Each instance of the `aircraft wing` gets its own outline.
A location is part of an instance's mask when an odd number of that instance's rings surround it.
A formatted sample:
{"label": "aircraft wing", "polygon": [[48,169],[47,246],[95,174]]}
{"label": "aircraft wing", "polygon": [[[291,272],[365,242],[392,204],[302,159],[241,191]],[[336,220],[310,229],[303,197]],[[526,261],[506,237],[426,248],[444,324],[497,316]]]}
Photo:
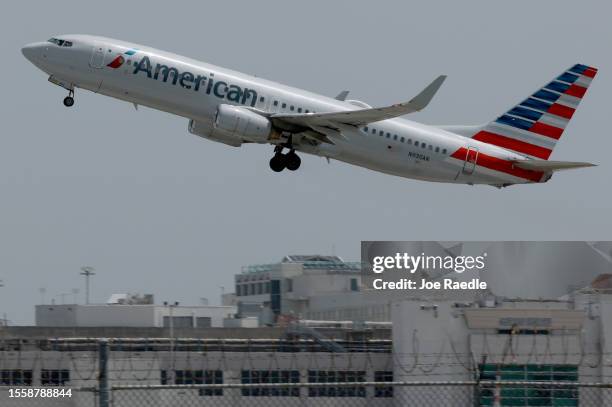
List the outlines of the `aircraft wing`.
{"label": "aircraft wing", "polygon": [[446,75],[441,75],[430,84],[419,94],[409,101],[384,107],[331,112],[295,114],[291,114],[279,113],[270,115],[270,119],[280,121],[294,125],[309,127],[314,129],[314,126],[332,126],[336,123],[358,126],[396,117],[422,110],[427,106],[446,78]]}

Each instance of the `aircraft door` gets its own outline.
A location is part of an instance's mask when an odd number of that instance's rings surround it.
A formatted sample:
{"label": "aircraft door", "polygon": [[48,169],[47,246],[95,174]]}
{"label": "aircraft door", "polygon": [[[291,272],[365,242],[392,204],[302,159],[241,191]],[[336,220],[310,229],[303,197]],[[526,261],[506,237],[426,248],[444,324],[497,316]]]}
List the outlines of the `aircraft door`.
{"label": "aircraft door", "polygon": [[101,69],[104,65],[105,49],[101,46],[97,45],[93,47],[90,62],[90,67],[97,69]]}
{"label": "aircraft door", "polygon": [[272,97],[266,97],[267,102],[266,103],[266,111],[272,113],[277,113],[278,111],[278,102],[277,105],[274,105],[274,101]]}
{"label": "aircraft door", "polygon": [[466,155],[462,171],[466,175],[471,175],[474,173],[477,163],[479,152],[477,148],[473,147],[467,147]]}

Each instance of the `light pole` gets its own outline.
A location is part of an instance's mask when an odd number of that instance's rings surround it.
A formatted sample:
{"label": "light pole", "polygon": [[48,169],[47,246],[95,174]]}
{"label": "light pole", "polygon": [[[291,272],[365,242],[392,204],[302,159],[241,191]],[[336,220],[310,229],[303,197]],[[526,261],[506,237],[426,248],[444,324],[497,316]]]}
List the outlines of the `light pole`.
{"label": "light pole", "polygon": [[170,346],[170,367],[169,371],[168,380],[169,384],[175,384],[175,371],[174,342],[174,330],[173,313],[173,309],[179,305],[178,300],[173,303],[169,303],[166,301],[163,302],[164,306],[169,308],[169,324]]}
{"label": "light pole", "polygon": [[[5,312],[3,315],[3,319],[1,320],[2,324],[1,322],[0,326],[6,326],[8,325],[7,321],[7,317]],[[4,287],[4,283],[3,280],[0,279],[0,288]]]}
{"label": "light pole", "polygon": [[84,276],[85,276],[86,284],[86,290],[85,294],[86,300],[86,304],[89,304],[89,280],[90,276],[95,275],[95,270],[93,267],[87,266],[82,266],[80,274]]}

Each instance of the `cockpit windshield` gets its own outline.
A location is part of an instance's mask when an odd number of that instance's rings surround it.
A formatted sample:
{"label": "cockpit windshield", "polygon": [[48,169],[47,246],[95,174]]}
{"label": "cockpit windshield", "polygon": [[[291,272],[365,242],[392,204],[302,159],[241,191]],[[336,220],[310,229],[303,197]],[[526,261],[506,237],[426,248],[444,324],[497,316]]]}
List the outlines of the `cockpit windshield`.
{"label": "cockpit windshield", "polygon": [[74,44],[70,41],[64,40],[56,38],[51,38],[47,41],[53,43],[61,47],[70,47]]}

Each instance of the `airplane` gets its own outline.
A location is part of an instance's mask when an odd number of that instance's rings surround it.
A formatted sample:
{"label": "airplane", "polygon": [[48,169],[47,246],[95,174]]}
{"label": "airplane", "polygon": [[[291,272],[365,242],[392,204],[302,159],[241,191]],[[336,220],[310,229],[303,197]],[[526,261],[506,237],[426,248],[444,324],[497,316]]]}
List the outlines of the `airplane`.
{"label": "airplane", "polygon": [[373,107],[361,101],[347,99],[349,91],[342,91],[334,98],[299,89],[138,44],[98,36],[82,35],[62,35],[22,47],[22,52],[29,61],[48,75],[49,81],[66,89],[68,93],[63,102],[66,107],[73,106],[75,89],[80,88],[125,101],[171,113],[188,119],[188,132],[203,138],[237,147],[247,143],[269,144],[275,147],[269,165],[274,172],[297,170],[301,164],[299,152],[341,161],[384,173],[417,180],[473,185],[482,184],[501,188],[509,185],[547,182],[556,171],[594,166],[586,162],[552,161],[549,157],[597,72],[596,68],[581,64],[574,65],[503,114],[484,125],[433,126],[406,120],[400,116],[424,110],[447,77],[442,74],[409,101],[381,107]]}

